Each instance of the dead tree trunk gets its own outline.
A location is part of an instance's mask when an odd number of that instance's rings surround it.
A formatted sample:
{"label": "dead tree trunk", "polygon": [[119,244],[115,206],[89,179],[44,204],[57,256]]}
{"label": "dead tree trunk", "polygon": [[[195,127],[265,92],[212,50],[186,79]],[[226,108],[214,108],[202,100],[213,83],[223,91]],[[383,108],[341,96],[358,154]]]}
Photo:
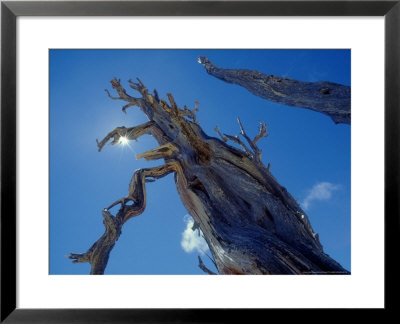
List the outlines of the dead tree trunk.
{"label": "dead tree trunk", "polygon": [[245,69],[225,69],[215,66],[206,56],[201,56],[198,60],[205,68],[208,74],[229,83],[240,85],[255,95],[268,100],[286,105],[305,108],[322,113],[330,117],[336,124],[340,123],[351,124],[351,92],[350,87],[326,81],[318,82],[303,82],[287,78],[271,75],[264,74],[257,71],[253,71]]}
{"label": "dead tree trunk", "polygon": [[[323,252],[318,236],[313,230],[307,216],[285,188],[281,186],[261,160],[261,151],[256,144],[260,139],[267,136],[266,124],[261,123],[258,135],[253,140],[248,136],[239,120],[239,125],[243,139],[217,132],[221,139],[207,136],[200,127],[195,115],[197,108],[190,110],[186,107],[179,108],[171,94],[167,94],[169,103],[159,97],[156,91],[151,95],[142,83],[129,81],[129,85],[141,95],[137,98],[130,96],[121,85],[119,80],[114,79],[110,82],[119,95],[115,98],[107,91],[110,98],[124,100],[127,104],[122,108],[124,113],[129,106],[138,106],[147,116],[150,122],[130,128],[119,127],[110,132],[98,145],[99,152],[110,139],[114,145],[123,138],[130,140],[135,139],[144,134],[151,134],[161,146],[137,156],[147,160],[164,159],[165,163],[158,167],[136,170],[133,175],[127,196],[116,201],[102,210],[106,232],[85,254],[72,254],[68,256],[76,262],[90,262],[92,274],[103,274],[108,260],[109,254],[120,234],[122,225],[131,218],[142,213],[146,206],[146,182],[152,182],[170,173],[174,173],[176,186],[182,202],[203,233],[220,274],[317,274],[322,273],[349,274],[344,268]],[[109,209],[117,205],[121,206],[116,216],[111,215]],[[227,144],[228,141],[234,141],[244,149],[242,151]]]}

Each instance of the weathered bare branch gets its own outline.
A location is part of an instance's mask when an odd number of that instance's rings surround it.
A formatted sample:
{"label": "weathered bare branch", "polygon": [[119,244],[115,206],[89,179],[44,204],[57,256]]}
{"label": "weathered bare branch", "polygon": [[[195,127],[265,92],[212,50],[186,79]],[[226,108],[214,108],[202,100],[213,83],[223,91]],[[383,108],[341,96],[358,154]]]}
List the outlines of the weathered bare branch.
{"label": "weathered bare branch", "polygon": [[220,133],[219,128],[217,125],[214,129],[217,133],[223,142],[227,142],[228,140],[228,138],[224,136]]}
{"label": "weathered bare branch", "polygon": [[[177,172],[180,166],[178,162],[170,162],[158,167],[140,169],[135,171],[130,183],[127,197],[124,197],[116,201],[105,209],[110,209],[120,203],[125,209],[125,214],[123,220],[123,224],[130,218],[141,214],[144,210],[146,206],[146,193],[145,188],[146,178],[151,178],[150,182],[154,182],[151,180],[161,178],[172,172]],[[126,205],[127,201],[131,201],[135,204],[131,205]]]}
{"label": "weathered bare branch", "polygon": [[256,162],[261,162],[261,151],[256,144],[261,138],[269,136],[265,136],[267,129],[265,123],[260,122],[260,127],[259,134],[252,141],[248,136],[239,118],[237,118],[238,123],[240,128],[241,134],[246,140],[250,146],[252,151],[248,148],[246,144],[237,136],[228,135],[224,133],[223,136],[220,132],[218,126],[214,128],[214,129],[222,140],[222,141],[226,142],[230,140],[241,146],[250,158],[256,159]]}
{"label": "weathered bare branch", "polygon": [[126,115],[126,113],[127,108],[134,106],[138,105],[137,104],[133,102],[132,102],[128,103],[129,104],[123,106],[122,109],[122,113],[123,111]]}
{"label": "weathered bare branch", "polygon": [[140,78],[137,77],[136,79],[137,79],[139,85],[142,90],[147,90],[147,88],[146,87],[140,79]]}
{"label": "weathered bare branch", "polygon": [[160,99],[159,103],[160,105],[165,111],[170,112],[173,110],[171,109],[166,101],[162,99]]}
{"label": "weathered bare branch", "polygon": [[171,106],[174,111],[178,111],[178,107],[172,94],[168,93],[167,94],[168,99],[170,102]]}
{"label": "weathered bare branch", "polygon": [[[89,249],[86,253],[80,254],[72,253],[67,257],[73,260],[73,263],[89,262],[91,265],[91,270],[90,274],[103,274],[109,258],[110,253],[121,234],[121,229],[123,225],[128,219],[141,214],[145,210],[146,204],[146,193],[145,188],[146,178],[158,179],[165,176],[171,172],[175,172],[178,168],[175,162],[171,162],[158,167],[142,169],[135,171],[129,187],[128,196],[118,200],[106,208],[102,212],[103,218],[103,222],[105,226],[105,232]],[[118,204],[122,204],[116,216],[112,215],[108,210]],[[134,205],[127,205],[127,201],[132,201]]]}
{"label": "weathered bare branch", "polygon": [[198,263],[199,268],[205,272],[206,273],[211,275],[215,275],[217,274],[207,268],[204,264],[200,256],[198,256],[199,264]]}
{"label": "weathered bare branch", "polygon": [[187,117],[191,119],[192,119],[195,124],[199,124],[201,123],[197,120],[196,115],[195,113],[199,111],[198,106],[199,105],[196,105],[197,102],[195,102],[195,107],[193,110],[188,109],[186,105],[185,104],[183,110],[180,110],[180,115],[183,117]]}
{"label": "weathered bare branch", "polygon": [[141,136],[145,134],[150,134],[153,127],[156,127],[154,121],[150,121],[145,123],[138,126],[128,128],[124,127],[118,127],[109,133],[107,135],[103,140],[99,142],[96,138],[96,140],[98,147],[98,151],[100,152],[106,143],[113,137],[113,141],[110,143],[113,145],[117,144],[122,137],[124,137],[128,140],[135,140]]}
{"label": "weathered bare branch", "polygon": [[107,92],[108,97],[114,100],[124,100],[120,97],[115,97],[111,95],[108,89],[105,89],[106,94]]}
{"label": "weathered bare branch", "polygon": [[267,128],[265,122],[260,122],[260,129],[258,134],[252,141],[247,134],[239,118],[237,118],[238,123],[240,128],[241,134],[246,140],[250,146],[251,151],[247,146],[238,136],[234,136],[225,134],[225,132],[222,136],[217,125],[214,129],[217,133],[223,142],[230,140],[242,147],[249,157],[253,159],[257,162],[261,162],[261,150],[256,146],[257,142],[262,138],[270,136],[266,134]]}
{"label": "weathered bare branch", "polygon": [[227,139],[232,141],[236,143],[242,147],[249,157],[253,157],[253,154],[248,148],[245,144],[239,137],[240,136],[232,136],[224,133],[224,135]]}
{"label": "weathered bare branch", "polygon": [[173,156],[177,151],[178,153],[178,148],[173,144],[169,142],[169,143],[150,150],[143,153],[137,155],[136,157],[137,159],[144,158],[148,161],[153,160],[164,158],[169,158]]}
{"label": "weathered bare branch", "polygon": [[190,116],[189,116],[193,121],[194,123],[199,124],[201,123],[197,121],[196,116],[196,112],[200,111],[199,110],[199,104],[201,104],[197,101],[194,102],[195,107],[194,109],[190,111]]}
{"label": "weathered bare branch", "polygon": [[254,155],[249,149],[246,145],[239,137],[240,136],[234,136],[226,134],[221,134],[217,125],[214,129],[217,133],[223,142],[228,142],[226,141],[230,140],[234,142],[243,148],[243,149],[250,158],[252,158]]}
{"label": "weathered bare branch", "polygon": [[243,126],[239,117],[237,117],[237,120],[240,128],[241,134],[246,140],[254,152],[256,152],[257,148],[253,142],[248,136]]}
{"label": "weathered bare branch", "polygon": [[131,88],[139,92],[141,92],[141,91],[142,87],[141,89],[140,84],[134,82],[130,79],[129,78],[128,82]]}
{"label": "weathered bare branch", "polygon": [[351,118],[351,87],[335,83],[325,81],[315,82],[305,82],[278,76],[265,74],[257,71],[245,69],[227,69],[221,68],[215,65],[205,56],[200,56],[197,61],[204,66],[208,74],[228,83],[240,85],[255,95],[267,100],[291,106],[304,108],[319,112],[328,116],[336,123],[350,124]]}
{"label": "weathered bare branch", "polygon": [[121,99],[128,101],[133,101],[131,100],[137,99],[132,97],[127,94],[125,89],[121,86],[120,81],[121,80],[115,78],[111,80],[111,84],[114,89],[116,90],[119,95]]}
{"label": "weathered bare branch", "polygon": [[159,102],[161,106],[164,110],[169,112],[174,115],[182,117],[187,117],[191,119],[192,119],[195,124],[199,124],[195,114],[198,110],[199,112],[198,106],[198,102],[195,102],[195,108],[192,110],[188,109],[186,105],[184,105],[183,109],[179,108],[172,94],[168,93],[167,97],[170,103],[170,105],[165,101],[161,99]]}
{"label": "weathered bare branch", "polygon": [[266,126],[262,124],[261,123],[261,128],[259,134],[255,137],[254,141],[252,141],[245,131],[243,126],[241,122],[239,117],[238,116],[237,120],[240,127],[241,133],[241,134],[246,140],[249,144],[254,153],[254,155],[253,155],[256,161],[261,162],[261,151],[257,146],[256,144],[258,140],[262,137],[264,137],[265,134],[263,134],[264,130],[263,125],[265,128],[265,133],[266,131]]}
{"label": "weathered bare branch", "polygon": [[269,136],[269,134],[266,134],[267,130],[267,128],[266,124],[262,121],[260,121],[260,127],[259,134],[257,134],[253,141],[254,145],[256,145],[258,141],[262,138],[265,138]]}
{"label": "weathered bare branch", "polygon": [[123,112],[126,113],[126,109],[132,106],[136,106],[140,107],[142,102],[142,99],[133,97],[127,94],[125,89],[121,86],[120,81],[115,78],[111,80],[111,84],[113,88],[118,92],[119,97],[115,97],[111,95],[109,91],[106,88],[105,90],[108,95],[111,99],[128,101],[128,104],[124,105],[122,109]]}
{"label": "weathered bare branch", "polygon": [[103,274],[107,264],[109,257],[110,253],[119,237],[121,234],[121,229],[123,222],[123,207],[115,217],[110,214],[106,209],[102,211],[103,219],[103,223],[105,227],[105,231],[103,235],[92,245],[86,253],[81,254],[71,253],[68,258],[72,259],[74,263],[89,262],[91,265],[91,270],[90,274]]}
{"label": "weathered bare branch", "polygon": [[138,82],[135,82],[130,79],[128,81],[130,85],[131,88],[136,90],[142,94],[145,98],[148,94],[148,91],[144,84],[143,83],[139,78],[136,78]]}

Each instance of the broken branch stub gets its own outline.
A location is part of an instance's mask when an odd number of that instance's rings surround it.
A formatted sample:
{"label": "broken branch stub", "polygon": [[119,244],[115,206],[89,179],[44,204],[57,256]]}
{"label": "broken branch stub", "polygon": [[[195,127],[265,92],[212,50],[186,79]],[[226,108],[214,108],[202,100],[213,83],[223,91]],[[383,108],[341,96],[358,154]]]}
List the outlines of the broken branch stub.
{"label": "broken branch stub", "polygon": [[128,128],[124,127],[118,127],[114,129],[114,130],[107,134],[105,138],[99,142],[96,138],[96,140],[98,147],[98,151],[100,152],[104,146],[109,140],[114,139],[111,143],[113,145],[117,144],[122,136],[128,140],[135,140],[141,136],[147,134],[151,134],[153,126],[155,128],[155,123],[151,121],[145,123],[138,126]]}

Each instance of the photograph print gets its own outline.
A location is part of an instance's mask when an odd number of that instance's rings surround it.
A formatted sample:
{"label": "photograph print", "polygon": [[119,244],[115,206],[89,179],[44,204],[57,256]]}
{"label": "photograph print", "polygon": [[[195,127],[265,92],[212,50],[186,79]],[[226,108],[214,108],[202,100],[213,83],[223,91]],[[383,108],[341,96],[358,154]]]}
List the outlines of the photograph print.
{"label": "photograph print", "polygon": [[121,49],[49,49],[50,207],[50,261],[49,274],[54,275],[221,275],[225,274],[268,275],[310,275],[314,274],[349,275],[351,270],[351,50],[345,49]]}

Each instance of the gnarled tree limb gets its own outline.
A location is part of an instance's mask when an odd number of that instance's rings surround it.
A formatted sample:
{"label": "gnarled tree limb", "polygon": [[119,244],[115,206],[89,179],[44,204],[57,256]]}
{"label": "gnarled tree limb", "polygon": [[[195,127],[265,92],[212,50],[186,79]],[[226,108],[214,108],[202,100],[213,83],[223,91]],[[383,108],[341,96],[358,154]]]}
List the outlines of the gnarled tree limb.
{"label": "gnarled tree limb", "polygon": [[128,128],[124,127],[118,127],[113,130],[109,133],[107,135],[103,140],[99,142],[96,138],[96,140],[98,147],[98,151],[100,152],[106,143],[113,137],[112,146],[118,143],[121,137],[125,137],[128,140],[135,140],[141,136],[145,134],[151,134],[152,129],[156,126],[154,122],[150,121],[145,123],[138,126]]}
{"label": "gnarled tree limb", "polygon": [[80,254],[72,253],[67,257],[74,260],[72,261],[75,263],[87,262],[91,264],[91,269],[90,274],[104,274],[104,271],[107,265],[110,253],[119,237],[121,234],[121,230],[123,223],[123,219],[125,212],[124,207],[121,207],[118,213],[115,217],[111,215],[108,210],[104,209],[102,212],[103,218],[103,222],[105,227],[105,231],[103,235],[92,245],[86,253]]}
{"label": "gnarled tree limb", "polygon": [[[145,186],[146,178],[158,179],[167,175],[172,172],[176,171],[178,167],[176,162],[171,162],[158,167],[141,169],[135,171],[129,186],[128,196],[120,199],[110,205],[102,211],[103,218],[103,222],[105,226],[105,232],[89,249],[86,253],[81,254],[71,253],[68,257],[75,263],[87,262],[91,264],[91,270],[90,274],[103,274],[107,265],[110,253],[121,234],[121,229],[123,225],[128,219],[141,214],[145,210],[146,204],[146,195]],[[120,203],[120,209],[115,217],[108,210]],[[134,205],[127,205],[127,201],[132,201]]]}
{"label": "gnarled tree limb", "polygon": [[113,88],[116,89],[117,93],[118,93],[119,97],[115,97],[111,95],[109,91],[106,88],[105,90],[109,98],[116,100],[123,100],[128,102],[122,109],[123,112],[126,113],[126,109],[132,106],[136,106],[141,107],[144,101],[140,98],[136,98],[131,96],[127,94],[125,89],[120,85],[120,80],[115,78],[111,81],[111,83]]}
{"label": "gnarled tree limb", "polygon": [[215,65],[205,56],[200,56],[197,61],[205,67],[207,73],[225,82],[240,85],[255,95],[268,100],[290,106],[301,107],[322,113],[330,117],[336,124],[340,123],[351,124],[351,90],[349,86],[339,84],[325,81],[317,82],[304,82],[296,80],[262,73],[245,69],[227,69],[221,68]]}
{"label": "gnarled tree limb", "polygon": [[[107,210],[112,208],[118,204],[125,208],[125,211],[123,219],[124,224],[128,219],[141,214],[145,210],[146,204],[146,192],[145,188],[146,178],[157,179],[161,178],[169,174],[169,173],[177,171],[179,167],[177,162],[170,162],[158,167],[140,169],[135,171],[133,176],[129,185],[128,195],[127,196],[117,200],[106,208]],[[128,201],[133,201],[133,205],[127,205]]]}

